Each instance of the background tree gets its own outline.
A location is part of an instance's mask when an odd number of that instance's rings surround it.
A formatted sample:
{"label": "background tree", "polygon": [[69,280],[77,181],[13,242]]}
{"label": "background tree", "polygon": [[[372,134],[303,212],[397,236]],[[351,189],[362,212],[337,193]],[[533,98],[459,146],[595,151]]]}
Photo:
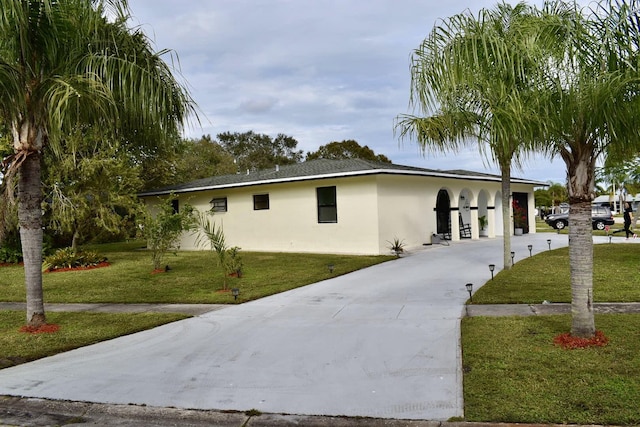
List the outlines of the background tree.
{"label": "background tree", "polygon": [[[9,182],[18,177],[18,214],[24,261],[28,325],[36,328],[45,322],[42,286],[42,210],[41,159],[46,147],[58,152],[64,136],[81,124],[87,124],[130,137],[137,133],[139,140],[156,144],[170,134],[175,134],[189,112],[193,112],[193,103],[185,88],[175,79],[170,68],[161,58],[167,51],[154,52],[147,37],[138,29],[130,29],[127,25],[129,12],[126,0],[21,0],[0,0],[0,122],[10,130],[14,154],[5,159],[6,170],[5,177]],[[14,187],[9,183],[5,188],[10,190]]]}
{"label": "background tree", "polygon": [[360,146],[359,143],[354,140],[344,140],[340,142],[335,141],[319,147],[317,151],[313,152],[308,152],[306,156],[306,161],[320,159],[350,159],[354,158],[378,162],[388,163],[392,163],[390,159],[381,154],[377,155],[374,151],[367,146]]}
{"label": "background tree", "polygon": [[424,152],[439,152],[456,151],[461,147],[476,144],[482,153],[488,153],[501,170],[502,185],[503,249],[503,264],[505,269],[511,268],[511,193],[510,184],[512,164],[519,168],[527,147],[533,140],[535,123],[529,120],[529,100],[534,94],[525,78],[527,70],[537,63],[536,50],[529,49],[527,32],[529,23],[533,18],[533,9],[522,3],[513,7],[503,3],[492,9],[482,9],[477,17],[468,12],[450,17],[436,25],[429,36],[413,54],[411,72],[411,103],[419,114],[399,116],[396,127],[402,139],[409,137],[416,140]]}
{"label": "background tree", "polygon": [[276,165],[283,165],[297,163],[301,161],[303,157],[303,150],[297,150],[298,142],[292,137],[279,133],[274,139],[265,134],[257,134],[252,131],[241,133],[233,133],[227,132],[216,135],[220,144],[235,160],[240,171],[250,170],[265,169],[273,167]]}
{"label": "background tree", "polygon": [[566,163],[569,206],[569,252],[572,298],[572,336],[590,337],[596,334],[593,307],[593,254],[591,204],[595,196],[595,165],[600,156],[626,157],[640,150],[640,80],[638,50],[640,45],[639,6],[638,1],[620,2],[611,0],[600,2],[590,10],[581,10],[575,3],[553,2],[546,4],[537,27],[541,30],[535,44],[544,50],[546,59],[538,63],[539,69],[532,76],[532,84],[539,92],[536,100],[538,112],[530,118],[541,123],[540,149],[551,156],[559,156]]}
{"label": "background tree", "polygon": [[233,156],[228,152],[217,142],[211,139],[210,135],[204,135],[199,139],[183,140],[178,149],[179,155],[176,161],[175,165],[176,170],[173,184],[186,182],[194,180],[218,175],[233,174],[237,172],[238,168],[234,161]]}

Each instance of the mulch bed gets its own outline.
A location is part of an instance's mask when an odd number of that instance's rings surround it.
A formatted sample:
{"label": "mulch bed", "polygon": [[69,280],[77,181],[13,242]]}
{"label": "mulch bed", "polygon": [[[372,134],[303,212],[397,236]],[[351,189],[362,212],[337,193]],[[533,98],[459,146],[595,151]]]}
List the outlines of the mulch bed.
{"label": "mulch bed", "polygon": [[107,267],[111,265],[109,262],[101,262],[101,263],[94,265],[89,266],[85,266],[66,268],[56,268],[44,271],[47,273],[60,272],[73,271],[90,270],[100,268]]}
{"label": "mulch bed", "polygon": [[19,331],[23,333],[35,334],[48,333],[54,333],[60,330],[60,326],[56,324],[44,324],[38,327],[28,326],[26,325],[21,327]]}
{"label": "mulch bed", "polygon": [[602,331],[597,330],[594,336],[590,338],[573,337],[570,333],[566,333],[559,335],[554,338],[554,344],[566,349],[574,349],[594,347],[598,346],[602,347],[608,344],[609,340]]}

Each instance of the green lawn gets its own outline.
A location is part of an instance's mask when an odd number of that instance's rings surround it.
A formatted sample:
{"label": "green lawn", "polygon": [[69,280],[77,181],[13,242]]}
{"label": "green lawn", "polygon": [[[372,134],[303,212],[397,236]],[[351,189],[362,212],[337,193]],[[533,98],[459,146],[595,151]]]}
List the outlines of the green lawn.
{"label": "green lawn", "polygon": [[59,332],[53,333],[30,334],[19,332],[20,327],[25,324],[25,313],[21,311],[0,311],[0,368],[4,368],[113,338],[152,328],[159,325],[183,319],[189,317],[180,314],[154,313],[116,314],[92,313],[51,312],[47,314],[48,322],[60,326]]}
{"label": "green lawn", "polygon": [[490,318],[477,317],[462,319],[465,420],[470,421],[534,423],[640,425],[640,319],[640,315],[633,314],[596,315],[596,324],[610,340],[608,346],[576,350],[565,350],[553,345],[553,337],[570,330],[570,315],[553,316]]}
{"label": "green lawn", "polygon": [[[623,425],[640,424],[640,314],[610,314],[596,316],[596,326],[611,340],[606,347],[572,350],[567,350],[554,346],[552,338],[570,330],[570,315],[502,318],[478,317],[462,319],[465,419],[469,421],[491,421],[533,423],[608,424]],[[513,269],[499,273],[474,294],[473,304],[515,303],[570,302],[570,277],[567,248],[544,252],[517,262]],[[594,298],[596,302],[640,302],[640,279],[638,273],[640,254],[640,245],[616,245],[603,244],[594,246]]]}
{"label": "green lawn", "polygon": [[[242,278],[225,278],[211,251],[185,251],[167,255],[165,262],[172,268],[167,273],[153,274],[150,255],[139,241],[125,244],[99,245],[92,248],[107,256],[112,265],[108,267],[84,271],[45,273],[43,279],[45,302],[53,303],[240,303],[285,291],[393,259],[391,256],[361,256],[241,252],[244,265]],[[0,301],[25,301],[25,295],[23,267],[0,267]],[[236,302],[228,292],[222,292],[225,280],[228,288],[240,288],[240,296]],[[328,264],[334,264],[334,273],[329,273]]]}
{"label": "green lawn", "polygon": [[[518,261],[513,269],[502,271],[480,288],[473,296],[473,304],[525,303],[538,304],[545,300],[552,302],[570,302],[571,298],[569,261],[567,247],[560,249],[545,251],[535,256]],[[631,302],[640,301],[640,245],[600,244],[594,246],[594,301],[599,302]]]}

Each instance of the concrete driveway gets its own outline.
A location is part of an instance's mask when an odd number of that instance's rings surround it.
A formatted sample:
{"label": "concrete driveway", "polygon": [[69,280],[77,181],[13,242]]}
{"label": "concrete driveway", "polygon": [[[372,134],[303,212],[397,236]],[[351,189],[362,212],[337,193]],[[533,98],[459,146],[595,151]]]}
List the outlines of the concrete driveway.
{"label": "concrete driveway", "polygon": [[[403,258],[271,297],[205,314],[200,316],[0,371],[0,394],[79,401],[242,411],[256,409],[263,412],[308,415],[338,415],[388,418],[441,420],[463,415],[462,384],[459,324],[467,296],[465,283],[474,283],[476,289],[491,277],[487,264],[502,265],[502,239],[481,239],[425,248]],[[517,260],[530,255],[526,245],[532,244],[534,253],[548,249],[546,239],[552,239],[552,248],[567,245],[567,235],[539,234],[512,238]]]}

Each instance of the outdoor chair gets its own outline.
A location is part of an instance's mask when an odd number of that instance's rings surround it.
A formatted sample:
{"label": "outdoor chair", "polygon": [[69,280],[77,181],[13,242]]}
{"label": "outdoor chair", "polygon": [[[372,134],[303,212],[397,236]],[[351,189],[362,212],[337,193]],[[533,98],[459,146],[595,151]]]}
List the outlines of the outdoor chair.
{"label": "outdoor chair", "polygon": [[470,224],[464,224],[463,221],[461,214],[459,212],[459,222],[460,234],[460,238],[471,238],[471,228]]}

